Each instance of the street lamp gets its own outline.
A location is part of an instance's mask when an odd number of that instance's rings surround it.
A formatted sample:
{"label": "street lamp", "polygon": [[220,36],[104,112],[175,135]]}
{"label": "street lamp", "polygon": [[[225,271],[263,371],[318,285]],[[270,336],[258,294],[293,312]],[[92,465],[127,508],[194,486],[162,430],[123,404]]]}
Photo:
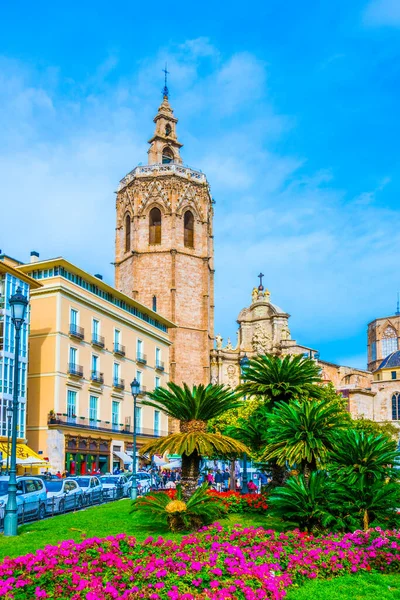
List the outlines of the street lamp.
{"label": "street lamp", "polygon": [[[245,494],[249,493],[248,484],[247,461],[247,454],[243,452],[243,472],[242,483],[241,494]],[[245,381],[246,368],[250,361],[245,352],[245,355],[239,361],[241,372],[242,377]],[[243,398],[246,400],[246,397]]]}
{"label": "street lamp", "polygon": [[16,494],[17,490],[16,471],[17,428],[18,414],[18,384],[19,364],[20,342],[20,332],[25,319],[28,302],[27,297],[23,295],[20,287],[18,287],[15,294],[10,297],[9,302],[11,309],[11,320],[14,325],[15,331],[15,353],[14,366],[13,389],[12,412],[11,458],[10,469],[10,475],[8,487],[8,498],[5,512],[4,527],[4,536],[16,536],[18,532],[18,523]]}
{"label": "street lamp", "polygon": [[133,478],[131,490],[131,499],[136,501],[137,495],[137,480],[136,457],[137,452],[136,433],[136,404],[137,398],[140,392],[140,384],[135,377],[131,384],[131,390],[133,398],[133,454],[132,458],[133,458],[132,470]]}
{"label": "street lamp", "polygon": [[8,404],[7,407],[6,411],[7,421],[7,458],[6,469],[7,475],[9,475],[10,461],[10,449],[11,427],[11,423],[12,419],[13,409],[11,404]]}

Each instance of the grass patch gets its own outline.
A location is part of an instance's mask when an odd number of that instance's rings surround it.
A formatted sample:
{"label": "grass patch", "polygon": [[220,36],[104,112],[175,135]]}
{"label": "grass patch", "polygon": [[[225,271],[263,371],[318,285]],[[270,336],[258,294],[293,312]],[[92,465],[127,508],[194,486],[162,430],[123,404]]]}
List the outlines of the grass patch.
{"label": "grass patch", "polygon": [[367,573],[363,574],[345,575],[329,580],[313,580],[307,582],[299,588],[289,588],[286,600],[378,600],[389,600],[400,599],[400,575],[387,575],[375,573]]}
{"label": "grass patch", "polygon": [[[15,557],[33,552],[48,545],[55,545],[63,540],[72,539],[76,541],[81,541],[83,537],[102,537],[124,533],[136,537],[140,542],[149,536],[158,537],[159,535],[178,540],[182,537],[182,534],[173,534],[156,526],[141,523],[141,517],[137,514],[129,514],[131,504],[131,500],[122,500],[89,508],[79,511],[27,524],[19,527],[19,534],[16,538],[0,536],[0,559],[6,556]],[[282,530],[283,526],[280,522],[274,521],[269,517],[257,514],[253,515],[244,515],[232,514],[223,522],[229,525],[240,523],[246,526],[258,526]]]}

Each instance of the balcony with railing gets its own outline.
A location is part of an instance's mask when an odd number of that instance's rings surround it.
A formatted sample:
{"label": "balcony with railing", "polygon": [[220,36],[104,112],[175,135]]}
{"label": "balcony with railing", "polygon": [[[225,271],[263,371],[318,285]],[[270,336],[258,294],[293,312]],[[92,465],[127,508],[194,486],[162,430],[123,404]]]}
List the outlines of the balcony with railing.
{"label": "balcony with railing", "polygon": [[82,340],[84,339],[84,329],[81,327],[73,323],[70,323],[69,328],[69,335],[77,339]]}
{"label": "balcony with railing", "polygon": [[113,387],[119,390],[124,390],[125,386],[125,382],[124,379],[116,378],[114,378],[113,381]]}
{"label": "balcony with railing", "polygon": [[91,380],[93,383],[104,384],[104,374],[100,372],[96,371],[91,371]]}
{"label": "balcony with railing", "polygon": [[155,366],[156,370],[160,371],[164,371],[165,369],[164,362],[160,361],[156,361],[156,362]]}
{"label": "balcony with railing", "polygon": [[140,389],[138,394],[139,396],[143,396],[146,395],[146,390],[147,390],[146,386],[140,385]]}
{"label": "balcony with railing", "polygon": [[141,364],[146,365],[147,363],[147,355],[146,355],[142,353],[137,353],[136,357],[136,361]]}
{"label": "balcony with railing", "polygon": [[102,336],[92,333],[92,345],[103,349],[105,346],[105,338]]}
{"label": "balcony with railing", "polygon": [[121,356],[125,356],[126,352],[126,350],[125,346],[118,343],[114,343],[114,354]]}
{"label": "balcony with railing", "polygon": [[76,363],[68,363],[68,374],[75,377],[82,378],[83,376],[83,366],[75,364]]}
{"label": "balcony with railing", "polygon": [[[65,413],[54,413],[48,416],[48,425],[58,427],[63,426],[76,428],[109,432],[113,431],[122,434],[133,434],[133,427],[129,424],[125,424],[113,423],[109,421],[97,420],[85,417],[74,416],[69,416]],[[136,432],[140,436],[151,438],[154,437],[160,437],[168,435],[168,432],[145,428],[141,427],[137,427]]]}

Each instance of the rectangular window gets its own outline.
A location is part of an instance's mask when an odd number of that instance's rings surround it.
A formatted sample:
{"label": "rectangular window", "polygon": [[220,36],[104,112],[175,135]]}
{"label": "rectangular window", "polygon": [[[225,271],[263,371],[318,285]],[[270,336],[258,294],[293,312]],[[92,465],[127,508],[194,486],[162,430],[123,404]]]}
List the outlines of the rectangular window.
{"label": "rectangular window", "polygon": [[92,331],[93,339],[97,339],[99,335],[100,331],[100,324],[98,320],[97,319],[93,319],[92,322]]}
{"label": "rectangular window", "polygon": [[136,378],[138,382],[139,383],[141,388],[142,388],[142,372],[138,370],[136,372]]}
{"label": "rectangular window", "polygon": [[120,376],[120,366],[118,363],[114,363],[113,368],[113,374],[114,384],[119,382]]}
{"label": "rectangular window", "polygon": [[114,331],[114,343],[117,347],[121,342],[121,334],[120,330],[116,329]]}
{"label": "rectangular window", "polygon": [[115,431],[119,429],[119,402],[113,400],[112,405],[112,427]]}
{"label": "rectangular window", "polygon": [[70,324],[76,326],[78,325],[78,311],[75,309],[70,309]]}
{"label": "rectangular window", "polygon": [[75,423],[76,421],[76,404],[77,392],[68,389],[67,394],[67,421],[70,423]]}
{"label": "rectangular window", "polygon": [[141,433],[142,423],[142,408],[137,406],[136,407],[136,433]]}
{"label": "rectangular window", "polygon": [[155,355],[156,367],[160,366],[161,364],[161,352],[160,348],[156,348]]}
{"label": "rectangular window", "polygon": [[154,431],[155,435],[159,435],[160,431],[160,411],[156,410],[154,410]]}
{"label": "rectangular window", "polygon": [[394,380],[397,378],[397,373],[396,371],[392,371],[391,374],[391,379]]}
{"label": "rectangular window", "polygon": [[376,343],[375,341],[371,343],[371,361],[376,361],[377,359],[377,350]]}
{"label": "rectangular window", "polygon": [[19,403],[19,428],[18,437],[23,438],[25,437],[25,403]]}
{"label": "rectangular window", "polygon": [[159,386],[160,388],[160,377],[155,377],[155,388],[156,390]]}
{"label": "rectangular window", "polygon": [[26,373],[26,363],[21,363],[21,397],[24,398],[25,398],[26,394],[26,378],[27,380]]}
{"label": "rectangular window", "polygon": [[141,340],[137,340],[137,355],[139,358],[142,354],[143,350],[143,342]]}
{"label": "rectangular window", "polygon": [[97,373],[99,370],[99,357],[96,355],[92,355],[92,371],[93,373]]}
{"label": "rectangular window", "polygon": [[13,393],[13,389],[14,371],[14,359],[10,359],[9,364],[9,380],[8,393],[11,394]]}
{"label": "rectangular window", "polygon": [[91,395],[89,399],[89,416],[90,426],[95,426],[97,425],[98,413],[98,398],[94,396]]}
{"label": "rectangular window", "polygon": [[75,366],[77,363],[77,349],[72,347],[70,347],[69,352],[69,360],[70,366]]}

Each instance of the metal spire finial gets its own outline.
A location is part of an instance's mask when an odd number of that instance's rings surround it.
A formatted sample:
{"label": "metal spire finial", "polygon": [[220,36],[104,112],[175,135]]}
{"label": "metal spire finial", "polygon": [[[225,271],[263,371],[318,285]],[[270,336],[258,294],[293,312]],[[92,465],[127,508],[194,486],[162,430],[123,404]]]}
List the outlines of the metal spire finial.
{"label": "metal spire finial", "polygon": [[168,98],[169,94],[169,90],[167,84],[167,76],[169,73],[167,69],[167,63],[165,63],[165,67],[162,71],[164,72],[165,78],[164,86],[163,91],[163,96],[164,98]]}
{"label": "metal spire finial", "polygon": [[397,303],[396,316],[400,316],[400,294],[398,291],[397,296]]}

